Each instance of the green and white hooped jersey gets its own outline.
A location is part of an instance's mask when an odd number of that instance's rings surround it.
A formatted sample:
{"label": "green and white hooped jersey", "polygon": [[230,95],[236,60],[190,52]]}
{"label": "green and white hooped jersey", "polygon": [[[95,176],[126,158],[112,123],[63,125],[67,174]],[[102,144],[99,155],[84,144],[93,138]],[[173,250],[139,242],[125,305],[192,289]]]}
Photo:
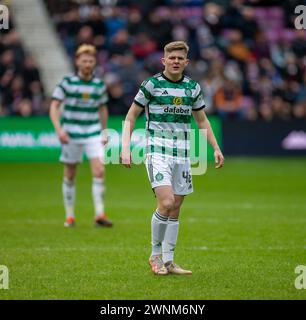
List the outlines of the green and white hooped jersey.
{"label": "green and white hooped jersey", "polygon": [[101,133],[101,124],[99,118],[99,109],[101,105],[105,105],[108,101],[108,96],[104,82],[98,78],[94,77],[87,82],[76,75],[71,76],[66,76],[55,89],[51,98],[59,100],[64,102],[62,116],[61,120],[63,129],[67,132],[73,141],[83,143],[99,138]]}
{"label": "green and white hooped jersey", "polygon": [[201,89],[199,84],[195,81],[184,75],[181,80],[174,82],[168,79],[164,74],[160,73],[147,79],[142,83],[138,92],[133,101],[138,105],[145,108],[147,120],[146,124],[147,134],[147,155],[158,154],[171,158],[185,160],[190,158],[190,134],[192,111],[203,109],[205,106]]}

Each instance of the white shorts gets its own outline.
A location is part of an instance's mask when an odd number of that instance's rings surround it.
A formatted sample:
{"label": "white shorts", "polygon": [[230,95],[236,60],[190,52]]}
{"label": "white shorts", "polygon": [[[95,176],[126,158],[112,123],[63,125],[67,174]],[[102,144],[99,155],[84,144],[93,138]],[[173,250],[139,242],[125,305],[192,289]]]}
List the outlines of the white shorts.
{"label": "white shorts", "polygon": [[172,186],[174,194],[177,195],[186,195],[192,193],[193,189],[191,171],[190,163],[189,161],[178,163],[172,159],[166,158],[162,156],[154,155],[147,155],[146,160],[146,167],[149,179],[151,183],[152,188],[160,186],[165,186],[167,185]]}
{"label": "white shorts", "polygon": [[85,143],[76,143],[71,141],[67,144],[62,144],[61,148],[61,152],[60,161],[64,163],[70,164],[81,163],[83,159],[83,153],[85,153],[87,158],[90,159],[95,158],[99,158],[102,162],[104,159],[104,147],[102,144],[101,140],[95,140]]}

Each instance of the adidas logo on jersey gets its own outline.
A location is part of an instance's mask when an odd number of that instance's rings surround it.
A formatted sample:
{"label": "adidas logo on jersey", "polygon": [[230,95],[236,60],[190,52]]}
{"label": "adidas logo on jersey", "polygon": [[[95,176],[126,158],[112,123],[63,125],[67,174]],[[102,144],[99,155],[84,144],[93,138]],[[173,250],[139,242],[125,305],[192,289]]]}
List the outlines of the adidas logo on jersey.
{"label": "adidas logo on jersey", "polygon": [[163,95],[164,95],[168,94],[167,90],[164,90],[162,94]]}
{"label": "adidas logo on jersey", "polygon": [[171,107],[167,106],[168,107],[164,108],[164,112],[166,113],[181,114],[190,114],[190,110],[188,109],[179,108],[175,107]]}

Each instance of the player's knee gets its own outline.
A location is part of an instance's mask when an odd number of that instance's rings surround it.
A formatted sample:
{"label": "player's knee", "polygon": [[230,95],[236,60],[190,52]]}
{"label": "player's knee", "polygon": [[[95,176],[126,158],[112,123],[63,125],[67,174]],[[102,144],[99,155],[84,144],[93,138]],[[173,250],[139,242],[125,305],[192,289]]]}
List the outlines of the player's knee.
{"label": "player's knee", "polygon": [[65,175],[64,178],[64,180],[70,183],[74,183],[75,179],[75,175]]}
{"label": "player's knee", "polygon": [[65,170],[64,176],[65,180],[69,181],[70,182],[74,182],[76,173],[76,170],[74,169],[67,169],[69,170]]}
{"label": "player's knee", "polygon": [[173,210],[173,209],[175,202],[174,197],[172,198],[173,197],[168,197],[166,198],[161,201],[161,205],[165,211],[169,212],[169,211]]}
{"label": "player's knee", "polygon": [[93,171],[93,176],[97,178],[103,178],[104,176],[104,168],[100,166],[98,166],[94,168]]}
{"label": "player's knee", "polygon": [[180,210],[180,208],[176,208],[172,209],[169,213],[169,217],[177,219],[179,218]]}

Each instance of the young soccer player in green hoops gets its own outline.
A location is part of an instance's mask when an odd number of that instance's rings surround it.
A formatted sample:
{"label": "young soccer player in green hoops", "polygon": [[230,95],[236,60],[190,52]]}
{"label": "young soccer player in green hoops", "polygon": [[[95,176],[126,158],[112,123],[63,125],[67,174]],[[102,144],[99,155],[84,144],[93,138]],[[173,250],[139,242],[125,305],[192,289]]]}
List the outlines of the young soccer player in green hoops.
{"label": "young soccer player in green hoops", "polygon": [[[75,56],[75,61],[77,69],[77,74],[70,76],[66,76],[55,89],[53,93],[50,109],[50,117],[53,124],[62,147],[60,160],[64,165],[64,176],[62,187],[66,216],[65,227],[71,227],[75,225],[75,178],[77,170],[77,165],[81,163],[84,151],[89,160],[93,178],[92,183],[92,194],[95,211],[95,216],[94,223],[96,226],[111,227],[112,223],[107,217],[104,211],[104,176],[105,170],[103,162],[104,154],[104,147],[108,140],[106,131],[107,127],[108,111],[106,103],[108,99],[106,87],[103,81],[94,76],[94,69],[96,65],[96,47],[84,44],[77,49]],[[60,109],[63,103],[63,110]]]}
{"label": "young soccer player in green hoops", "polygon": [[182,275],[190,275],[193,271],[184,269],[174,262],[174,251],[177,241],[179,229],[179,219],[180,209],[185,196],[193,192],[189,151],[190,145],[190,130],[191,117],[193,116],[199,129],[205,129],[207,133],[207,138],[214,150],[216,168],[221,168],[224,163],[224,158],[216,140],[209,121],[205,115],[203,95],[199,84],[183,74],[184,70],[189,61],[187,57],[189,49],[187,44],[181,40],[167,44],[164,48],[164,54],[162,61],[164,68],[163,72],[146,79],[142,84],[126,116],[123,133],[121,161],[126,167],[131,167],[130,139],[136,119],[145,108],[146,115],[147,146],[146,155],[146,166],[149,179],[157,200],[157,208],[153,215],[151,225],[152,251],[149,262],[153,273],[157,275],[177,274]]}

